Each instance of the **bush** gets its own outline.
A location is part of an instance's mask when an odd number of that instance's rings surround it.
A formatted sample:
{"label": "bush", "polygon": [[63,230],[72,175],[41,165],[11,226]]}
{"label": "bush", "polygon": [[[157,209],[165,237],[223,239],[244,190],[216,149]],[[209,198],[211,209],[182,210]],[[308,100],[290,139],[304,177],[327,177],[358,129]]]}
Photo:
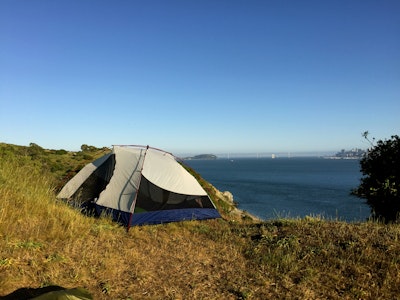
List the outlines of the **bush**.
{"label": "bush", "polygon": [[69,153],[65,150],[63,149],[59,149],[61,150],[55,150],[54,154],[55,153],[57,155],[65,155]]}
{"label": "bush", "polygon": [[379,141],[367,152],[366,156],[361,159],[360,163],[361,171],[363,175],[359,187],[353,191],[353,194],[366,199],[368,204],[371,208],[372,217],[376,219],[382,220],[387,223],[398,220],[400,213],[400,197],[399,193],[400,183],[400,136],[394,135],[389,140]]}

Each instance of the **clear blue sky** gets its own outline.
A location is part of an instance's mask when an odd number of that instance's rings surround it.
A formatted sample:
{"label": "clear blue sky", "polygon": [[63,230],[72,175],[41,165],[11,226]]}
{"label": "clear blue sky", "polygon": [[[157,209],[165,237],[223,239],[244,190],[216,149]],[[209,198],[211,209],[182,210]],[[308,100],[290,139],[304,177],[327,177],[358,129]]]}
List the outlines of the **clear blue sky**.
{"label": "clear blue sky", "polygon": [[237,1],[233,0],[163,1],[36,0],[32,1],[0,0],[0,142],[24,145],[34,142],[45,148],[79,150],[82,143],[101,147],[116,144],[142,144],[165,149],[174,153],[247,153],[317,151],[337,151],[354,147],[368,148],[360,135],[367,130],[377,139],[385,139],[400,132],[400,1],[339,0],[335,1]]}

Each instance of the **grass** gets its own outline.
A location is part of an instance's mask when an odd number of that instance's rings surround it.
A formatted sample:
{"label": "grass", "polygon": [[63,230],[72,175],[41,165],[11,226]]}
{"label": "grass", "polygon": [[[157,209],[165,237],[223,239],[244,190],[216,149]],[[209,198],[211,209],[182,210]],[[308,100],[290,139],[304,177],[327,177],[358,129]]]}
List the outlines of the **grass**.
{"label": "grass", "polygon": [[[372,222],[348,223],[316,217],[309,217],[302,219],[281,219],[265,222],[255,221],[238,214],[230,214],[235,210],[224,201],[223,219],[174,223],[162,225],[134,227],[128,231],[106,218],[96,219],[86,217],[63,203],[55,201],[55,185],[54,174],[44,170],[30,158],[8,156],[0,161],[0,295],[6,295],[20,288],[36,288],[56,285],[68,288],[84,287],[97,299],[396,299],[400,293],[400,226],[395,224],[387,225]],[[220,197],[216,190],[214,197]],[[223,197],[216,202],[223,203]]]}

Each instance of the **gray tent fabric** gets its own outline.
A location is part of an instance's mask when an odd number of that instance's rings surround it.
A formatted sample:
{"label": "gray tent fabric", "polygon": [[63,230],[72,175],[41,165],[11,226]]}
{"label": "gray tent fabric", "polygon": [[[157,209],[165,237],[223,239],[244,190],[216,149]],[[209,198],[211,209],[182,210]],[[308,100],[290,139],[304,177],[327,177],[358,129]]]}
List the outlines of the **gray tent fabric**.
{"label": "gray tent fabric", "polygon": [[114,173],[110,181],[105,190],[102,191],[96,203],[96,204],[125,212],[130,212],[132,208],[136,193],[139,188],[140,180],[146,149],[134,149],[115,146],[113,151],[116,158]]}
{"label": "gray tent fabric", "polygon": [[16,290],[10,294],[4,296],[0,296],[0,299],[5,300],[26,300],[30,299],[41,300],[89,300],[93,299],[92,294],[84,288],[80,287],[72,288],[68,289],[60,286],[54,285],[47,286],[38,288],[21,288]]}
{"label": "gray tent fabric", "polygon": [[[175,158],[172,154],[158,149],[147,147],[114,146],[112,152],[86,166],[64,186],[57,197],[63,199],[72,199],[76,203],[81,204],[88,201],[94,201],[97,208],[106,208],[125,215],[125,223],[128,223],[126,214],[149,212],[147,215],[135,216],[136,219],[140,217],[140,221],[132,221],[137,223],[146,222],[165,222],[183,219],[197,219],[216,218],[220,217],[211,200],[198,182]],[[160,210],[165,211],[160,214]]]}
{"label": "gray tent fabric", "polygon": [[67,289],[56,291],[49,292],[41,295],[31,299],[35,300],[92,300],[93,298],[90,293],[86,290],[82,288],[74,288],[72,289]]}
{"label": "gray tent fabric", "polygon": [[143,176],[153,183],[161,188],[178,194],[195,195],[207,195],[207,194],[194,177],[187,172],[181,165],[176,162],[175,158],[171,154],[151,149],[149,149],[146,156],[145,164],[143,170]]}

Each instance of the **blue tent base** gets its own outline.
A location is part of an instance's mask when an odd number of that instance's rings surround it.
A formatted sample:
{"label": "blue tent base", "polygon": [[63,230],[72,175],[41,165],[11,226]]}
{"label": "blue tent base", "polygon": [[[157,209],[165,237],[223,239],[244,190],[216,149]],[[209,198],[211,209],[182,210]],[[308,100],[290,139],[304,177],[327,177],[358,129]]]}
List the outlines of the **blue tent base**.
{"label": "blue tent base", "polygon": [[167,223],[174,222],[194,220],[203,220],[210,219],[221,218],[221,217],[217,210],[213,208],[192,208],[176,209],[155,211],[135,213],[131,216],[131,214],[129,213],[107,208],[105,207],[96,205],[96,210],[99,215],[103,212],[111,213],[114,221],[121,223],[126,226],[128,225],[130,220],[130,226],[141,225],[151,225]]}

